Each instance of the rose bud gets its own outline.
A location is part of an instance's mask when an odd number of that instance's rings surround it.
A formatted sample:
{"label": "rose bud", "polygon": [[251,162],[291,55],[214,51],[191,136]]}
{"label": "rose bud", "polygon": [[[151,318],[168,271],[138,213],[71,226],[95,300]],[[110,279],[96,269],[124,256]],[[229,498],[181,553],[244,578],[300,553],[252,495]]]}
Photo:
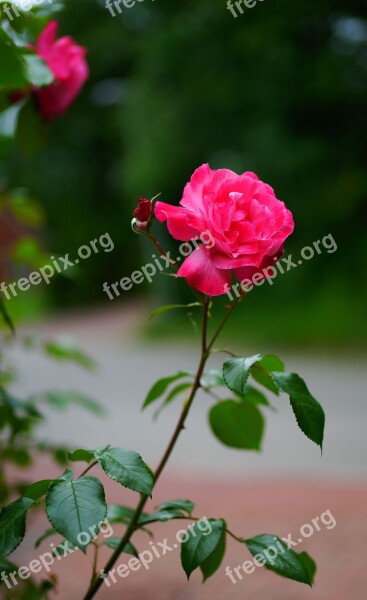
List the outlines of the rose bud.
{"label": "rose bud", "polygon": [[148,221],[150,216],[151,210],[151,201],[145,198],[140,198],[138,202],[138,206],[137,207],[134,211],[133,216],[134,217],[139,221],[143,223]]}
{"label": "rose bud", "polygon": [[133,217],[132,226],[134,230],[140,233],[146,231],[150,222],[152,216],[153,218],[152,209],[152,205],[151,201],[145,198],[140,198],[138,202],[138,207],[134,210]]}

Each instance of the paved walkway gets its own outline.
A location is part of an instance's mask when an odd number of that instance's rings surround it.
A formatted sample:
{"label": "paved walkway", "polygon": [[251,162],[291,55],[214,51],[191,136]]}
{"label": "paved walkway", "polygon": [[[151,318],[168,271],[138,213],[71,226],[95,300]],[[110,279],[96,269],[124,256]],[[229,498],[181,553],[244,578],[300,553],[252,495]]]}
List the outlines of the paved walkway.
{"label": "paved walkway", "polygon": [[[50,420],[43,429],[44,435],[56,441],[95,447],[112,444],[138,450],[153,466],[159,459],[177,418],[179,407],[179,399],[163,412],[158,421],[152,421],[153,408],[141,413],[141,404],[149,388],[157,378],[184,370],[196,370],[198,357],[196,348],[181,344],[160,345],[139,343],[134,337],[132,328],[141,312],[113,308],[110,313],[93,313],[46,324],[43,328],[44,336],[71,335],[96,359],[101,368],[93,375],[69,364],[55,364],[34,353],[15,351],[14,358],[21,366],[22,380],[18,384],[19,393],[52,389],[73,389],[81,391],[102,402],[107,411],[106,418],[99,418],[75,408],[64,413],[49,412]],[[367,372],[364,359],[344,356],[332,362],[324,357],[280,353],[288,370],[293,370],[304,377],[311,391],[324,407],[327,417],[323,458],[318,449],[298,429],[286,395],[273,400],[278,412],[267,411],[267,428],[263,453],[244,453],[223,447],[214,439],[207,425],[207,411],[213,402],[204,395],[199,396],[189,417],[187,430],[183,433],[170,463],[171,467],[197,472],[217,473],[219,468],[224,476],[235,477],[246,481],[249,475],[258,478],[281,475],[285,477],[306,476],[322,481],[329,480],[367,481],[366,457],[367,443],[365,432],[367,417]],[[256,354],[259,347],[237,347],[239,353]],[[223,355],[214,354],[211,366],[219,366],[223,361]],[[260,348],[265,353],[277,353],[277,347]]]}
{"label": "paved walkway", "polygon": [[[337,521],[335,528],[316,532],[302,544],[302,549],[309,551],[319,564],[317,583],[312,592],[305,586],[287,581],[261,569],[234,585],[225,575],[223,567],[240,565],[247,558],[246,549],[231,541],[223,564],[218,574],[202,586],[196,573],[188,585],[180,567],[178,551],[156,560],[149,571],[136,572],[97,595],[102,599],[205,600],[215,598],[223,600],[263,599],[276,600],[367,600],[367,572],[365,560],[365,545],[367,541],[367,519],[366,438],[367,406],[364,392],[367,382],[364,362],[344,358],[335,364],[321,357],[286,356],[281,352],[288,368],[303,375],[315,396],[323,403],[327,416],[327,424],[324,455],[321,459],[317,448],[298,431],[286,397],[276,400],[278,411],[268,413],[268,429],[263,453],[258,454],[237,452],[221,446],[208,431],[206,417],[209,401],[204,396],[197,401],[168,469],[158,485],[153,499],[155,504],[162,500],[189,497],[197,504],[196,514],[211,517],[227,517],[230,528],[244,536],[267,532],[281,535],[298,534],[302,526],[329,509]],[[101,365],[97,374],[84,373],[72,365],[53,365],[36,355],[15,351],[14,359],[22,361],[22,380],[18,383],[19,392],[69,388],[82,391],[102,401],[108,412],[105,418],[97,418],[77,409],[55,415],[52,411],[49,422],[43,433],[56,443],[67,442],[78,446],[95,447],[109,443],[137,450],[153,468],[158,461],[177,416],[178,402],[152,424],[150,411],[141,414],[140,407],[144,394],[157,377],[195,367],[196,353],[192,347],[174,344],[168,348],[158,345],[142,345],[135,341],[130,329],[140,311],[123,311],[120,307],[107,314],[94,313],[86,316],[55,321],[44,326],[45,335],[72,333]],[[81,600],[91,559],[75,555],[64,560],[55,571],[63,574],[58,600]],[[121,503],[132,503],[134,496],[109,480],[106,484],[109,500]],[[156,540],[173,539],[178,529],[177,523],[154,526]],[[36,556],[28,540],[12,557],[22,565]],[[150,547],[148,538],[137,536],[139,551]],[[42,478],[50,474],[40,464],[36,476]],[[243,347],[237,350],[253,354],[259,348]],[[276,353],[276,348],[269,347],[261,350]]]}

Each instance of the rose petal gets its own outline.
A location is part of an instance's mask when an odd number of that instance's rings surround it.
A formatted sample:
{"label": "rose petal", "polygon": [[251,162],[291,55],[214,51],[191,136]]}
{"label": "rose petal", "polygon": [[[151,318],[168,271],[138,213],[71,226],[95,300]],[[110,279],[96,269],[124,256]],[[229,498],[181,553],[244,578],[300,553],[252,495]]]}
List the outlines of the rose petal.
{"label": "rose petal", "polygon": [[180,203],[181,206],[191,209],[199,210],[203,208],[203,189],[206,183],[210,181],[213,173],[208,164],[203,164],[202,166],[196,169],[189,182],[184,188],[183,197]]}
{"label": "rose petal", "polygon": [[185,210],[177,206],[170,205],[159,201],[156,203],[154,212],[157,219],[161,222],[167,221],[167,225],[169,232],[172,236],[174,238],[181,241],[189,241],[200,233],[201,233],[200,226],[197,228],[191,224],[194,223],[198,220],[195,213],[190,214]]}
{"label": "rose petal", "polygon": [[243,281],[245,279],[252,279],[255,273],[261,273],[262,277],[257,280],[260,281],[266,277],[266,275],[262,273],[264,269],[271,267],[281,258],[284,252],[284,248],[282,246],[276,256],[267,256],[262,262],[260,268],[252,267],[243,267],[234,269],[234,274],[239,281]]}
{"label": "rose petal", "polygon": [[224,287],[230,285],[231,279],[230,271],[216,268],[210,257],[210,250],[206,249],[204,245],[198,248],[186,259],[177,273],[177,277],[184,277],[192,287],[209,296],[218,296],[226,293]]}
{"label": "rose petal", "polygon": [[55,20],[51,20],[46,26],[39,36],[37,43],[37,53],[43,58],[43,54],[49,52],[55,42],[58,28],[58,22]]}

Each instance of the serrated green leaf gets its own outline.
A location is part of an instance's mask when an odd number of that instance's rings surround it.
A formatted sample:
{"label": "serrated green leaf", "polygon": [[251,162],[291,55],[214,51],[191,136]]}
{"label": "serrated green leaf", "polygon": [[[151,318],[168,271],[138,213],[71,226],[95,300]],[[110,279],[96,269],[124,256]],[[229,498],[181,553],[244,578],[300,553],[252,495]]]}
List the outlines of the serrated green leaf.
{"label": "serrated green leaf", "polygon": [[73,471],[70,469],[66,469],[61,476],[57,478],[57,481],[72,481],[73,477]]}
{"label": "serrated green leaf", "polygon": [[242,402],[246,402],[257,405],[271,406],[266,397],[259,390],[247,384],[246,383],[243,396],[240,397]]}
{"label": "serrated green leaf", "polygon": [[223,364],[223,377],[228,388],[232,391],[241,396],[244,394],[246,385],[250,374],[250,370],[253,364],[262,359],[262,355],[256,355],[248,358],[242,357],[235,357],[228,360]]}
{"label": "serrated green leaf", "polygon": [[265,567],[281,576],[312,586],[313,581],[316,570],[316,566],[314,562],[308,554],[304,552],[300,555],[288,547],[285,543],[276,536],[269,534],[263,534],[243,541],[253,556],[261,555]]}
{"label": "serrated green leaf", "polygon": [[143,461],[141,457],[138,453],[132,451],[119,448],[102,448],[94,451],[95,457],[107,475],[125,487],[132,490],[145,494],[150,495],[154,482],[154,478],[150,469]]}
{"label": "serrated green leaf", "polygon": [[[128,525],[133,517],[135,512],[135,510],[129,507],[117,505],[109,505],[108,508],[106,520],[111,524],[114,523],[121,523],[125,525]],[[151,532],[145,526],[141,526],[138,528],[151,536]],[[147,516],[147,513],[142,513],[139,519],[143,519]]]}
{"label": "serrated green leaf", "polygon": [[143,404],[142,409],[144,409],[151,404],[165,393],[168,388],[170,384],[184,377],[190,376],[190,374],[186,372],[180,372],[173,376],[166,377],[159,380],[153,385],[147,395]]}
{"label": "serrated green leaf", "polygon": [[161,405],[154,414],[154,418],[157,418],[160,414],[164,408],[165,408],[181,393],[191,388],[192,384],[193,383],[181,383],[173,388],[167,396]]}
{"label": "serrated green leaf", "polygon": [[[225,523],[222,519],[218,520],[210,519],[210,532],[208,527],[204,532],[200,530],[197,523],[192,527],[188,540],[181,544],[181,563],[186,574],[189,579],[193,571],[207,561],[216,550],[221,543],[223,532],[225,529]],[[204,567],[205,572],[210,573],[211,567],[208,561]],[[216,562],[213,559],[213,564]]]}
{"label": "serrated green leaf", "polygon": [[284,363],[280,359],[273,355],[267,355],[262,357],[260,361],[255,363],[251,368],[251,375],[258,383],[274,393],[274,394],[279,395],[278,389],[271,377],[270,373],[274,371],[279,372],[284,372]]}
{"label": "serrated green leaf", "polygon": [[150,314],[149,319],[150,320],[157,316],[166,312],[169,311],[176,309],[188,308],[197,307],[202,307],[202,304],[198,302],[193,302],[195,303],[183,304],[173,304],[162,306],[156,309]]}
{"label": "serrated green leaf", "polygon": [[90,463],[93,459],[94,461],[94,452],[83,449],[78,449],[76,450],[68,453],[69,460],[73,462],[85,462]]}
{"label": "serrated green leaf", "polygon": [[226,541],[226,530],[224,526],[222,530],[221,536],[215,549],[209,557],[200,564],[200,568],[203,574],[203,582],[204,582],[217,571],[221,564],[225,553]]}
{"label": "serrated green leaf", "polygon": [[25,532],[26,516],[28,509],[34,504],[34,500],[27,498],[21,498],[4,507],[0,514],[0,558],[3,558],[13,552],[23,540]]}
{"label": "serrated green leaf", "polygon": [[135,510],[127,506],[113,505],[108,506],[107,515],[106,519],[107,519],[109,523],[123,523],[125,524],[130,522],[134,515]]}
{"label": "serrated green leaf", "polygon": [[[103,543],[103,544],[110,548],[114,550],[118,547],[122,539],[122,537],[115,537],[107,539]],[[130,543],[129,543],[125,545],[123,552],[130,554],[136,557],[138,557],[138,552],[134,545]]]}
{"label": "serrated green leaf", "polygon": [[223,369],[213,369],[203,374],[202,383],[203,386],[208,388],[226,386],[226,384],[223,375]]}
{"label": "serrated green leaf", "polygon": [[280,391],[289,395],[292,408],[299,426],[302,431],[310,440],[314,442],[322,448],[324,433],[325,419],[325,415],[322,407],[310,393],[304,381],[297,374],[291,373],[271,373],[272,378]]}
{"label": "serrated green leaf", "polygon": [[209,423],[214,434],[224,445],[238,449],[259,451],[261,447],[265,424],[263,416],[257,407],[253,404],[231,400],[226,400],[213,406],[209,413]]}
{"label": "serrated green leaf", "polygon": [[[74,481],[58,481],[51,486],[46,499],[46,509],[47,515],[51,524],[55,530],[84,552],[89,543],[98,532],[101,524],[106,519],[107,507],[105,501],[103,486],[97,478],[89,476],[84,476]],[[90,528],[94,529],[94,535],[92,535]],[[89,541],[87,540],[86,535],[89,535]]]}
{"label": "serrated green leaf", "polygon": [[317,572],[317,566],[315,562],[309,554],[305,552],[303,552],[298,554],[298,557],[308,573],[310,583],[308,584],[311,586],[313,585],[316,572]]}
{"label": "serrated green leaf", "polygon": [[195,507],[194,503],[192,501],[185,499],[181,499],[177,500],[174,500],[161,503],[156,507],[160,510],[165,510],[178,509],[186,512],[190,515],[192,513]]}
{"label": "serrated green leaf", "polygon": [[49,479],[47,480],[42,480],[34,483],[27,487],[23,493],[23,497],[32,499],[33,500],[37,500],[43,496],[46,495],[50,486],[55,480]]}

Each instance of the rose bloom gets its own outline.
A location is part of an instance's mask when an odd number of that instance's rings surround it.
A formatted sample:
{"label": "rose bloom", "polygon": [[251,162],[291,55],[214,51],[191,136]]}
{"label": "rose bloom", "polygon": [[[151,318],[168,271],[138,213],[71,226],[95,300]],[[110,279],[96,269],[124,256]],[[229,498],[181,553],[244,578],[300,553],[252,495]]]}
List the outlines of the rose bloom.
{"label": "rose bloom", "polygon": [[292,214],[283,203],[276,198],[274,191],[270,186],[260,181],[256,174],[249,172],[239,175],[228,169],[213,170],[206,164],[197,169],[186,186],[179,206],[174,206],[158,201],[155,206],[155,216],[161,222],[167,221],[168,229],[173,238],[183,241],[189,241],[205,231],[209,231],[216,243],[209,249],[204,244],[195,249],[180,267],[177,276],[186,278],[190,286],[209,296],[217,296],[226,293],[231,282],[231,272],[240,281],[253,276],[273,264],[282,256],[284,240],[293,232],[294,224]]}
{"label": "rose bloom", "polygon": [[47,120],[52,120],[64,114],[75,99],[89,75],[89,71],[87,63],[85,59],[86,49],[76,44],[71,37],[66,36],[56,40],[57,31],[58,25],[57,21],[51,21],[47,25],[39,37],[36,45],[34,49],[37,55],[43,59],[54,75],[55,81],[48,87],[36,89],[35,93],[37,97],[42,116]]}

